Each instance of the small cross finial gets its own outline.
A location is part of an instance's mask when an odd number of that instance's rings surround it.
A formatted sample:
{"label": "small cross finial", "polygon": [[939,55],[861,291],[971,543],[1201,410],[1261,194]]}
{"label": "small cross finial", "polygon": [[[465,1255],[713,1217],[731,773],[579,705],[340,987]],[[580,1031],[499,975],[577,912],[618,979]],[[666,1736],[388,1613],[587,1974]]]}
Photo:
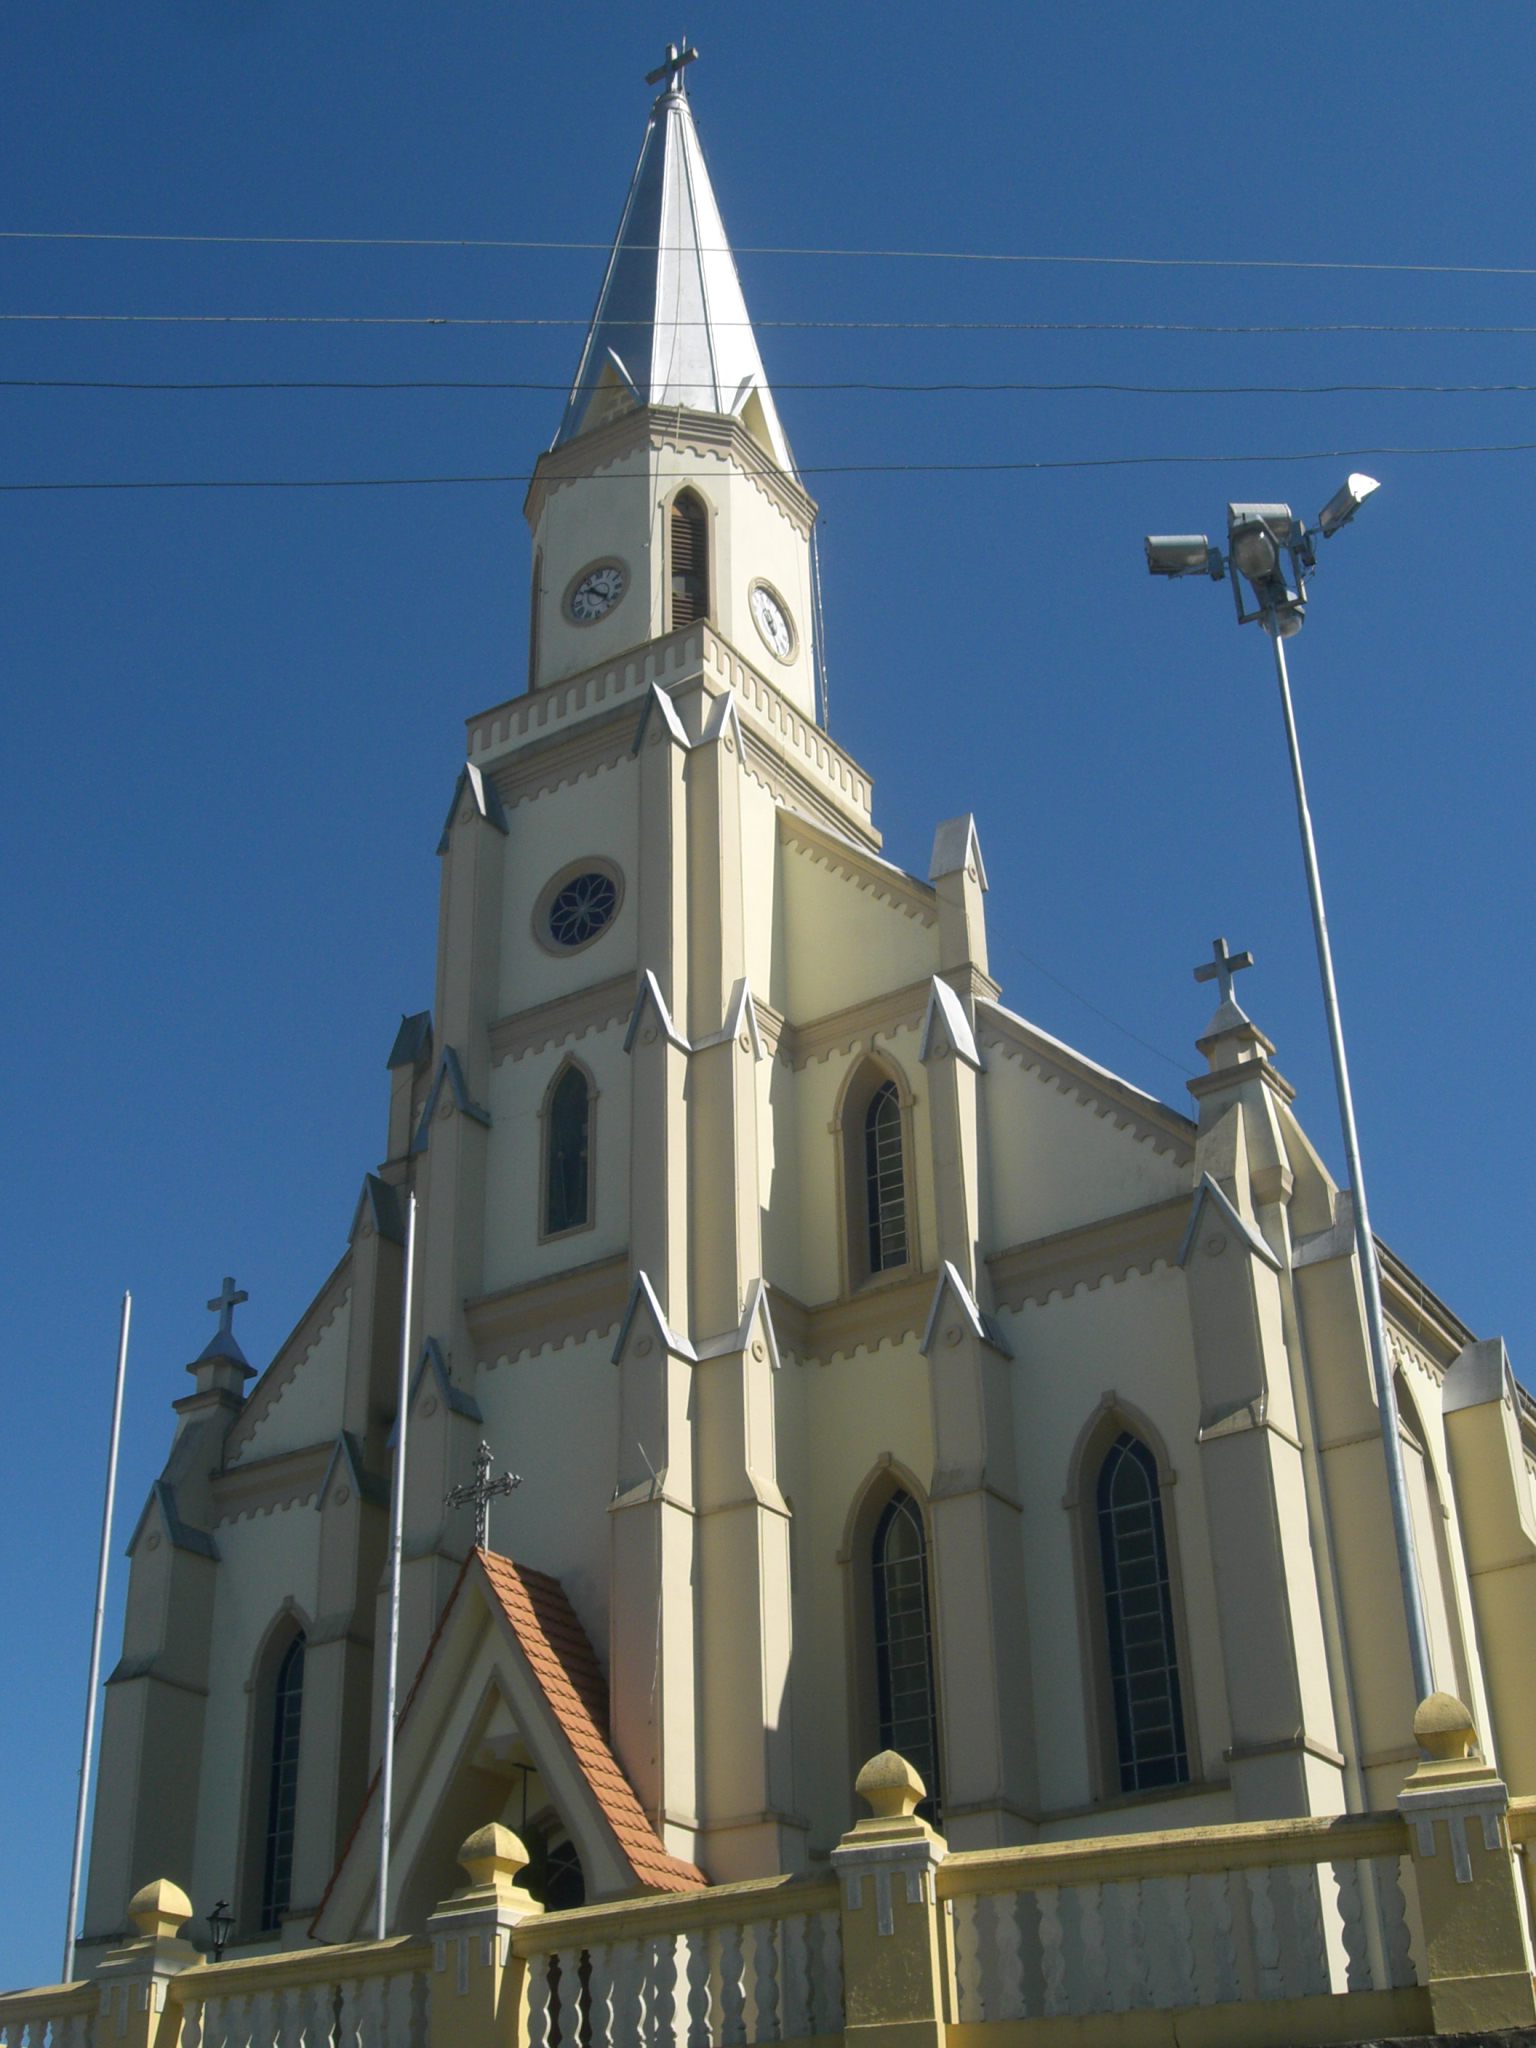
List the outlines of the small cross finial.
{"label": "small cross finial", "polygon": [[488,1548],[489,1522],[489,1504],[492,1498],[509,1494],[522,1483],[520,1476],[508,1471],[493,1479],[491,1475],[494,1458],[489,1444],[482,1439],[476,1454],[474,1480],[452,1488],[445,1497],[445,1505],[450,1509],[473,1504],[476,1511],[476,1547],[483,1550]]}
{"label": "small cross finial", "polygon": [[226,1337],[232,1335],[232,1316],[235,1307],[249,1300],[248,1291],[237,1289],[232,1276],[224,1276],[219,1294],[207,1302],[208,1309],[219,1314],[218,1337]]}
{"label": "small cross finial", "polygon": [[645,75],[647,85],[656,85],[666,81],[666,90],[686,94],[686,86],[683,74],[687,66],[698,59],[698,51],[690,45],[685,31],[681,46],[669,42],[665,63]]}
{"label": "small cross finial", "polygon": [[1221,1000],[1224,1003],[1232,1001],[1232,983],[1235,973],[1254,966],[1253,954],[1246,950],[1237,954],[1230,954],[1225,937],[1218,937],[1213,942],[1212,959],[1193,969],[1193,976],[1199,982],[1218,980]]}

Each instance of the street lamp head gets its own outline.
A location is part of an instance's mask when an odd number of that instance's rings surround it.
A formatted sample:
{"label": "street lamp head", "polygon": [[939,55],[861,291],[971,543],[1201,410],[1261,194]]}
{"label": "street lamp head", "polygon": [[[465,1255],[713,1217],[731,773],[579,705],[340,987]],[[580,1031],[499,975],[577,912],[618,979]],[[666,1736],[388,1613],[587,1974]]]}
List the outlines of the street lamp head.
{"label": "street lamp head", "polygon": [[1330,538],[1352,518],[1366,498],[1381,487],[1378,481],[1360,473],[1351,473],[1318,514],[1318,530],[1325,539]]}
{"label": "street lamp head", "polygon": [[1212,547],[1206,535],[1182,535],[1178,536],[1147,536],[1144,543],[1149,573],[1173,578],[1197,573],[1208,575],[1214,580],[1221,580],[1224,572],[1220,551]]}

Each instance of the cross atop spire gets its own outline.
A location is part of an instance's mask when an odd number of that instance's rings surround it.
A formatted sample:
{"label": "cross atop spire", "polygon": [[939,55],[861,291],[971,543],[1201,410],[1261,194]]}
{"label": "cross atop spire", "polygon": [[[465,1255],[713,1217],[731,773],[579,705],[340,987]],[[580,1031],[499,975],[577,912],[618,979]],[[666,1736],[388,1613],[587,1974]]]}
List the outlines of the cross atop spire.
{"label": "cross atop spire", "polygon": [[1250,951],[1233,954],[1229,952],[1225,938],[1220,936],[1213,941],[1212,959],[1193,969],[1193,977],[1199,982],[1218,980],[1221,1004],[1233,1002],[1232,984],[1235,973],[1254,966],[1254,958]]}
{"label": "cross atop spire", "polygon": [[646,84],[655,86],[665,80],[665,91],[676,91],[686,96],[685,68],[697,59],[699,52],[689,44],[685,30],[681,45],[668,43],[666,59],[662,65],[646,74]]}
{"label": "cross atop spire", "polygon": [[489,1521],[489,1506],[491,1499],[509,1494],[522,1483],[520,1476],[508,1471],[493,1479],[491,1475],[494,1458],[488,1442],[481,1440],[475,1459],[475,1478],[451,1489],[445,1497],[445,1505],[450,1509],[473,1504],[476,1512],[476,1547],[482,1550],[488,1549]]}
{"label": "cross atop spire", "polygon": [[232,1276],[224,1276],[219,1294],[208,1301],[207,1308],[219,1316],[218,1328],[201,1353],[198,1363],[222,1359],[249,1367],[243,1351],[233,1332],[232,1324],[234,1308],[249,1299],[248,1291],[238,1288]]}

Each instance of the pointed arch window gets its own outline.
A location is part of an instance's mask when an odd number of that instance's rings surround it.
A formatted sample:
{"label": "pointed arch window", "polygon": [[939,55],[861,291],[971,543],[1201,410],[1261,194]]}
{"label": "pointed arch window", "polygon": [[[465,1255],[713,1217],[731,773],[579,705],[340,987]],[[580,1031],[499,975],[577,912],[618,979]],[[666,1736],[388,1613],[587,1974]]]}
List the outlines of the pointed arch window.
{"label": "pointed arch window", "polygon": [[875,1090],[864,1115],[864,1158],[865,1204],[869,1273],[874,1274],[905,1265],[908,1260],[905,1178],[901,1106],[894,1082],[887,1080]]}
{"label": "pointed arch window", "polygon": [[708,561],[708,515],[702,500],[691,490],[683,490],[672,503],[669,530],[670,562],[670,593],[669,630],[704,619],[710,612]]}
{"label": "pointed arch window", "polygon": [[272,1697],[267,1764],[267,1795],[260,1924],[261,1933],[276,1932],[290,1903],[296,1822],[300,1733],[306,1637],[301,1629],[293,1636],[278,1665]]}
{"label": "pointed arch window", "polygon": [[583,1228],[591,1222],[592,1087],[584,1070],[572,1061],[558,1074],[547,1099],[545,1118],[545,1162],[542,1223],[542,1236],[550,1237]]}
{"label": "pointed arch window", "polygon": [[940,1797],[939,1756],[926,1538],[921,1511],[911,1495],[899,1489],[884,1507],[875,1526],[871,1562],[879,1743],[902,1754],[920,1773],[929,1795],[922,1809],[930,1820],[938,1809]]}
{"label": "pointed arch window", "polygon": [[1098,1468],[1095,1502],[1119,1790],[1133,1792],[1186,1782],[1190,1776],[1175,1629],[1172,1581],[1157,1464],[1150,1447],[1124,1429],[1115,1436]]}

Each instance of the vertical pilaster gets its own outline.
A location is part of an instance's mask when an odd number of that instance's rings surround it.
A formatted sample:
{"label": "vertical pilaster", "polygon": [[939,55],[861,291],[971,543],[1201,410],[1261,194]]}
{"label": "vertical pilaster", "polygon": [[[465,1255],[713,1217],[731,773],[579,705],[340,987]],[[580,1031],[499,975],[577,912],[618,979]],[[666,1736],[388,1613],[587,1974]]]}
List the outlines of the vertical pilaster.
{"label": "vertical pilaster", "polygon": [[181,2014],[167,1996],[170,1979],[201,1960],[197,1950],[180,1936],[180,1930],[192,1916],[191,1902],[179,1886],[162,1878],[145,1885],[128,1901],[127,1916],[139,1937],[105,1956],[96,1970],[100,2012],[94,2031],[97,2044],[113,2043],[113,2048],[173,2048],[181,2034]]}
{"label": "vertical pilaster", "polygon": [[515,1882],[528,1860],[523,1844],[511,1830],[495,1822],[477,1830],[463,1843],[458,1856],[471,1881],[439,1906],[426,1922],[433,1955],[427,2048],[493,2048],[518,2039],[523,1969],[512,1953],[511,1933],[519,1924],[542,1913],[542,1907]]}
{"label": "vertical pilaster", "polygon": [[891,1750],[866,1763],[855,1782],[855,1789],[871,1808],[871,1816],[857,1823],[831,1853],[842,1891],[842,1933],[846,2048],[943,2048],[952,2014],[949,1990],[952,1967],[945,1921],[936,1896],[935,1872],[947,1853],[947,1844],[914,1811],[927,1790],[909,1762]]}

